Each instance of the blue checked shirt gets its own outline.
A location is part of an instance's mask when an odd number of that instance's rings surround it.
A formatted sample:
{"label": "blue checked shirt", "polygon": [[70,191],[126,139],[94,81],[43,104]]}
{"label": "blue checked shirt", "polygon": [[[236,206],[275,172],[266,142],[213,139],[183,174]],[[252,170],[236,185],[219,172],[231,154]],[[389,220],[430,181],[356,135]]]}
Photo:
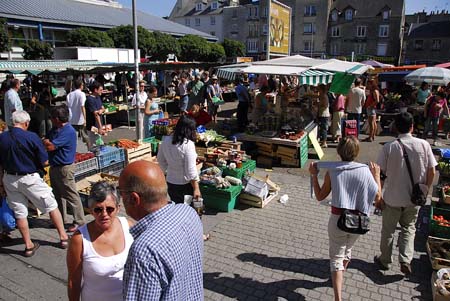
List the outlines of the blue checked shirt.
{"label": "blue checked shirt", "polygon": [[203,282],[202,267],[203,245],[203,229],[202,224],[196,212],[190,207],[183,204],[170,203],[157,211],[146,216],[129,230],[135,240],[130,248],[123,276],[124,294],[124,300],[178,300],[182,301],[193,300],[203,300]]}

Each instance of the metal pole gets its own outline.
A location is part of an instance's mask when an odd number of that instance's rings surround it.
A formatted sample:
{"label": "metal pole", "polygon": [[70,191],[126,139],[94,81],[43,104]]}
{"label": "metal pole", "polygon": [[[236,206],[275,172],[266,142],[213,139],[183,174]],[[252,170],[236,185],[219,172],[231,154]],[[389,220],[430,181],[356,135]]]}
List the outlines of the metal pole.
{"label": "metal pole", "polygon": [[134,73],[135,81],[135,86],[136,108],[136,137],[137,141],[139,141],[144,137],[141,137],[140,120],[140,106],[138,97],[139,89],[139,65],[138,42],[137,22],[136,5],[136,0],[132,0],[132,15],[133,19],[134,39],[134,53],[135,75]]}

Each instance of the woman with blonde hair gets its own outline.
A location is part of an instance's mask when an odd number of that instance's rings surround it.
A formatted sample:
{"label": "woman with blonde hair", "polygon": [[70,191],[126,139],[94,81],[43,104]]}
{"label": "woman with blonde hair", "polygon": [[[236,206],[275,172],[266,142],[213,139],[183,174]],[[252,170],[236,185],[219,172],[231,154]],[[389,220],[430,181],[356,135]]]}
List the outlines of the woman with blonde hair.
{"label": "woman with blonde hair", "polygon": [[[353,246],[361,234],[355,234],[344,231],[338,226],[338,221],[342,214],[348,210],[353,214],[369,216],[375,201],[376,207],[381,201],[380,167],[371,161],[368,165],[354,162],[359,153],[359,142],[355,136],[346,136],[338,144],[337,151],[343,162],[318,162],[310,164],[309,170],[315,195],[318,201],[322,201],[332,192],[331,207],[331,212],[328,224],[330,267],[332,278],[332,282],[336,301],[342,300],[343,275],[350,261]],[[327,169],[324,178],[323,185],[319,184],[318,176],[319,169]]]}

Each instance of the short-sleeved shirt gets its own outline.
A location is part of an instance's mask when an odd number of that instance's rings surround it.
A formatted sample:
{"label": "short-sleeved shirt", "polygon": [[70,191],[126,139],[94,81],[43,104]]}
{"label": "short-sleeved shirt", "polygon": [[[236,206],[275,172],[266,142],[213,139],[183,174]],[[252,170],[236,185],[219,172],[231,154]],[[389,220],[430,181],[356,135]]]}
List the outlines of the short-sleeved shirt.
{"label": "short-sleeved shirt", "polygon": [[16,90],[12,89],[10,89],[5,93],[4,100],[4,105],[5,113],[4,111],[5,122],[10,126],[12,126],[12,113],[15,111],[22,111],[23,109],[22,101],[21,101],[19,96]]}
{"label": "short-sleeved shirt", "polygon": [[247,88],[241,84],[240,84],[236,86],[235,91],[236,94],[239,102],[248,102],[249,100],[249,94]]}
{"label": "short-sleeved shirt", "polygon": [[[436,96],[432,96],[431,98],[430,96],[428,107],[429,116],[427,117],[435,118],[439,118],[446,101],[445,97],[438,100],[437,101]],[[435,106],[440,104],[440,108],[439,109]]]}
{"label": "short-sleeved shirt", "polygon": [[171,202],[155,212],[148,214],[129,230],[134,240],[129,252],[123,275],[124,300],[203,300],[203,273],[202,269],[203,245],[203,229],[201,221],[193,208],[184,204],[175,204]]}
{"label": "short-sleeved shirt", "polygon": [[348,113],[352,113],[361,114],[363,105],[366,99],[365,91],[361,88],[359,87],[355,87],[350,90],[347,101],[347,111]]}
{"label": "short-sleeved shirt", "polygon": [[[384,145],[379,155],[377,163],[380,165],[380,169],[385,173],[386,177],[384,184],[383,200],[390,206],[395,207],[405,207],[414,206],[410,200],[411,198],[412,187],[406,163],[403,157],[403,153],[402,148],[398,141],[395,140]],[[435,167],[437,163],[433,154],[429,143],[425,140],[416,138],[409,134],[401,134],[398,136],[404,145],[408,155],[411,166],[414,181],[417,183],[425,184],[427,180],[427,173],[429,168]]]}
{"label": "short-sleeved shirt", "polygon": [[[0,134],[0,162],[3,169],[10,173],[30,174],[36,172],[41,166],[36,166],[36,162],[39,162],[42,166],[48,160],[48,156],[41,140],[36,134],[13,126],[10,130]],[[16,143],[11,136],[11,133],[16,140],[20,142],[23,148]]]}
{"label": "short-sleeved shirt", "polygon": [[84,92],[81,91],[81,89],[77,89],[67,95],[67,102],[69,110],[69,119],[71,124],[74,125],[82,125],[85,123],[85,119],[83,113],[82,114],[82,109],[85,105],[86,100],[86,96]]}
{"label": "short-sleeved shirt", "polygon": [[102,101],[100,96],[88,96],[86,100],[86,126],[87,130],[90,130],[92,126],[97,126],[94,114],[94,112],[100,110],[102,107]]}
{"label": "short-sleeved shirt", "polygon": [[73,164],[75,158],[77,143],[77,135],[75,129],[68,123],[60,128],[53,127],[48,135],[48,139],[52,142],[56,149],[53,151],[49,152],[49,162],[51,166],[60,166]]}
{"label": "short-sleeved shirt", "polygon": [[211,96],[212,97],[217,96],[215,97],[220,97],[221,95],[221,89],[219,84],[215,84],[215,85],[212,84],[207,87],[207,94],[208,92]]}

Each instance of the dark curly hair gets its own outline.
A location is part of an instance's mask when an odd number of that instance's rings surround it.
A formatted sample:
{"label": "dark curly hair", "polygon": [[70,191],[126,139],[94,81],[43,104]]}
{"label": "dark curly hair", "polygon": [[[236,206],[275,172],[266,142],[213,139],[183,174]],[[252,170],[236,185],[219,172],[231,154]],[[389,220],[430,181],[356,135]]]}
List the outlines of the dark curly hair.
{"label": "dark curly hair", "polygon": [[191,140],[191,141],[195,142],[196,138],[196,124],[195,120],[191,117],[187,115],[182,115],[178,121],[174,131],[172,140],[172,144],[176,144],[180,145],[185,142],[185,139]]}

